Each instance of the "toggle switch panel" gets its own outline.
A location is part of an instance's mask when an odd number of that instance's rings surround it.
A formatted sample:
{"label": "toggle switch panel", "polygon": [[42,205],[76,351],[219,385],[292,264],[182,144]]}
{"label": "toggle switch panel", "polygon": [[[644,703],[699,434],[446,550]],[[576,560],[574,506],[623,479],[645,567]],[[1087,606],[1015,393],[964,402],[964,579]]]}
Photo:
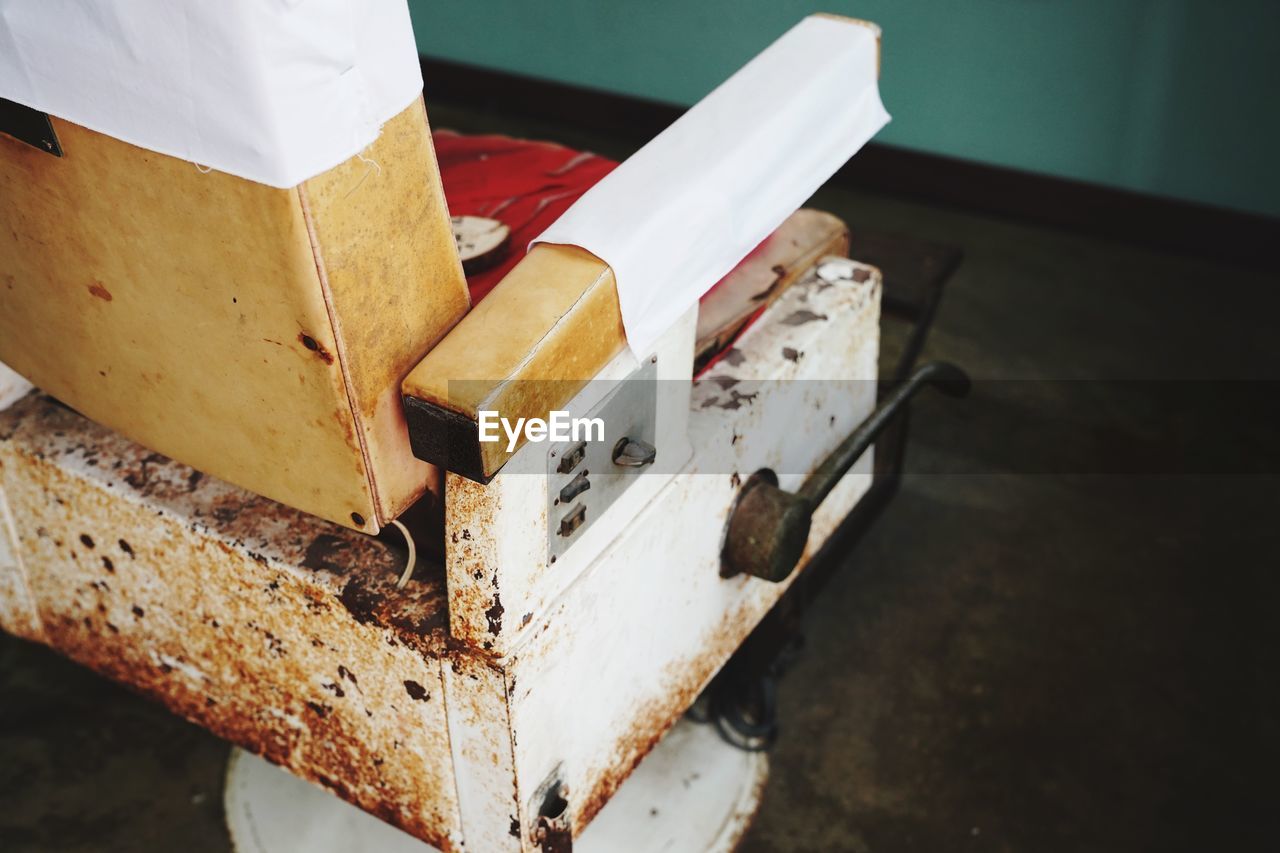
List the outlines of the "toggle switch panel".
{"label": "toggle switch panel", "polygon": [[550,447],[547,455],[548,560],[553,563],[582,537],[583,532],[599,521],[615,501],[647,471],[651,470],[661,448],[656,448],[657,384],[657,366],[655,360],[646,360],[642,366],[625,379],[584,416],[573,410],[573,416],[599,420],[604,428],[584,440],[582,436]]}

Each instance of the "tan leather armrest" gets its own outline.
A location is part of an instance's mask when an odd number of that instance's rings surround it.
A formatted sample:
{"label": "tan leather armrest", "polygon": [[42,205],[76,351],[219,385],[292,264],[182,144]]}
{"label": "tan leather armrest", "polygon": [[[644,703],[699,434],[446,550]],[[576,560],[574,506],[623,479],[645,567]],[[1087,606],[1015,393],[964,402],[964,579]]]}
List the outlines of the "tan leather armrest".
{"label": "tan leather armrest", "polygon": [[[509,458],[505,442],[479,442],[478,416],[481,409],[499,411],[505,417],[546,417],[549,411],[562,408],[626,346],[612,271],[595,256],[574,247],[540,244],[418,364],[401,385],[413,449],[416,456],[478,481],[487,482]],[[701,359],[728,343],[755,311],[776,298],[822,256],[848,252],[848,229],[840,219],[818,210],[802,209],[787,219],[767,242],[749,257],[705,300],[699,322],[697,350]]]}
{"label": "tan leather armrest", "polygon": [[575,247],[539,244],[414,368],[401,385],[414,455],[474,480],[486,483],[509,458],[505,441],[479,442],[479,411],[498,411],[504,418],[545,417],[549,411],[561,408],[626,345],[614,278],[609,267],[593,255]]}
{"label": "tan leather armrest", "polygon": [[[414,455],[479,482],[487,482],[511,455],[504,441],[479,441],[481,412],[493,411],[507,421],[532,417],[545,418],[551,410],[560,409],[626,345],[613,272],[598,258],[582,250],[556,245],[539,245],[415,368],[402,385],[404,407]],[[736,287],[730,299],[708,313],[708,335],[716,338],[702,356],[713,354],[715,342],[730,340],[755,311]],[[670,214],[682,205],[670,201],[640,212],[634,230],[656,238],[652,251],[663,252],[663,241],[678,245],[682,223]],[[689,152],[665,149],[660,136],[620,169],[639,162],[638,175],[663,176],[664,164]],[[785,287],[789,262],[770,266],[758,292],[747,295],[749,300],[766,301]],[[739,111],[737,128],[759,120],[749,98],[738,97],[730,103]],[[876,40],[878,74],[879,28],[862,20],[825,16],[852,26],[869,28]],[[679,276],[680,255],[658,274],[646,269],[643,276]],[[700,148],[690,162],[697,165],[723,153]],[[754,269],[739,276],[739,284],[751,284],[758,272]],[[829,229],[825,240],[842,239],[843,227]],[[568,227],[562,242],[573,242],[574,227]],[[727,141],[740,156],[741,140]],[[625,192],[611,204],[627,205]],[[794,261],[806,254],[797,243]],[[812,109],[806,114],[811,121],[819,118]],[[572,217],[575,206],[557,225]],[[820,90],[827,97],[830,86]]]}

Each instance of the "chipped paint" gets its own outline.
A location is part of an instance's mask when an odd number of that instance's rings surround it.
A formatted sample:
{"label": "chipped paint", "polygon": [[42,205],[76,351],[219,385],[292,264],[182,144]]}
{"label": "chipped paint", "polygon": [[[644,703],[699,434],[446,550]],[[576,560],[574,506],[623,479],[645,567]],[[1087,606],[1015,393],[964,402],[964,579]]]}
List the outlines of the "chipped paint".
{"label": "chipped paint", "polygon": [[[663,449],[663,467],[645,472],[612,502],[602,516],[576,536],[574,544],[552,562],[548,550],[548,445],[532,443],[524,445],[485,487],[451,473],[446,477],[445,490],[447,536],[445,544],[450,604],[450,635],[456,640],[494,658],[509,654],[532,624],[594,561],[642,507],[649,503],[689,455],[685,426],[689,415],[689,369],[696,312],[691,309],[658,343],[655,356],[658,434],[654,443]],[[640,365],[628,350],[614,358],[600,375],[566,406],[570,417],[584,417],[620,380],[633,375]]]}
{"label": "chipped paint", "polygon": [[[30,395],[0,416],[0,489],[9,500],[30,598],[44,628],[40,639],[74,659],[163,703],[172,711],[319,784],[442,849],[456,848],[461,837],[438,657],[447,643],[443,569],[424,567],[402,593],[394,589],[401,557],[381,542],[260,498],[145,450],[40,395]],[[361,589],[359,614],[343,603]],[[5,618],[4,627],[29,637],[31,632]],[[16,599],[0,584],[5,608]],[[423,688],[416,699],[405,685],[410,682]]]}
{"label": "chipped paint", "polygon": [[[787,478],[793,485],[875,406],[875,382],[848,383],[823,399],[819,383],[791,382],[792,378],[875,377],[878,346],[879,278],[869,271],[866,283],[817,290],[815,278],[806,279],[784,295],[738,342],[736,363],[722,359],[715,379],[694,383],[690,428],[695,460],[634,518],[617,541],[543,613],[534,615],[529,634],[505,660],[518,787],[528,791],[559,765],[570,792],[575,832],[580,832],[691,703],[791,583],[771,584],[752,578],[720,578],[719,535],[742,480],[727,472],[751,472],[765,466],[796,473]],[[871,459],[866,457],[815,515],[801,570],[869,485]],[[834,341],[822,322],[792,326],[775,320],[793,314],[804,299],[841,326]],[[780,444],[768,422],[784,417],[795,440]],[[794,361],[782,355],[785,346],[811,355]]]}
{"label": "chipped paint", "polygon": [[[874,382],[856,398],[826,399],[787,379],[875,376],[879,276],[870,270],[861,284],[854,274],[834,285],[807,278],[780,296],[717,366],[717,378],[685,388],[694,461],[626,509],[628,520],[576,567],[568,558],[553,568],[524,558],[530,521],[545,526],[546,495],[504,472],[489,488],[449,480],[446,567],[426,564],[403,592],[394,588],[402,556],[383,543],[233,488],[138,447],[36,394],[0,415],[0,488],[13,507],[17,542],[46,641],[73,658],[166,704],[178,713],[444,849],[535,850],[539,786],[552,774],[566,786],[574,833],[580,833],[787,588],[750,579],[719,577],[719,532],[744,475],[761,467],[807,471],[874,403]],[[869,457],[816,514],[806,557],[822,543],[869,483]],[[778,415],[792,418],[797,440],[780,447],[765,425]],[[829,322],[785,323],[804,310]],[[677,345],[691,358],[692,322]]]}

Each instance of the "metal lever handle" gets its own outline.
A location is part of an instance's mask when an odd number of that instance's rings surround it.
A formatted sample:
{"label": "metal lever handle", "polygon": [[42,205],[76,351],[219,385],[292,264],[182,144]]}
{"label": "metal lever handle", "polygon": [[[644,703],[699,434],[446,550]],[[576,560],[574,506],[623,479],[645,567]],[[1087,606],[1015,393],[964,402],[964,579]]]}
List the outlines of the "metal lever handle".
{"label": "metal lever handle", "polygon": [[619,466],[631,468],[641,468],[653,463],[656,458],[656,448],[643,440],[624,437],[615,446],[612,456],[614,463]]}
{"label": "metal lever handle", "polygon": [[968,376],[961,368],[946,362],[933,362],[917,368],[906,381],[889,393],[871,414],[825,459],[819,464],[795,494],[778,488],[776,475],[766,468],[754,473],[744,485],[729,518],[722,555],[722,575],[728,577],[745,573],[773,582],[785,581],[798,563],[807,542],[813,512],[917,392],[927,386],[932,386],[952,397],[965,397],[972,386]]}

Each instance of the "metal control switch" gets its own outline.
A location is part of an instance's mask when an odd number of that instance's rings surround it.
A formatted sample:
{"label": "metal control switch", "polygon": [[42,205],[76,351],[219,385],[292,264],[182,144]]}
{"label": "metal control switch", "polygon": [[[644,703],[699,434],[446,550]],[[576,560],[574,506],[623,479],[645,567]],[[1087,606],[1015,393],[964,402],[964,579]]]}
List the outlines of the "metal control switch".
{"label": "metal control switch", "polygon": [[591,484],[588,478],[588,472],[584,470],[560,490],[559,499],[562,504],[567,504],[580,494],[590,489]]}
{"label": "metal control switch", "polygon": [[581,463],[585,456],[586,452],[586,442],[579,442],[567,450],[561,458],[558,464],[557,472],[563,474],[569,473]]}
{"label": "metal control switch", "polygon": [[624,437],[615,446],[612,457],[614,464],[629,468],[640,468],[652,464],[656,458],[656,448],[651,444],[638,438]]}
{"label": "metal control switch", "polygon": [[562,519],[559,526],[559,535],[562,537],[571,537],[586,520],[586,505],[580,504],[575,507],[565,516]]}

